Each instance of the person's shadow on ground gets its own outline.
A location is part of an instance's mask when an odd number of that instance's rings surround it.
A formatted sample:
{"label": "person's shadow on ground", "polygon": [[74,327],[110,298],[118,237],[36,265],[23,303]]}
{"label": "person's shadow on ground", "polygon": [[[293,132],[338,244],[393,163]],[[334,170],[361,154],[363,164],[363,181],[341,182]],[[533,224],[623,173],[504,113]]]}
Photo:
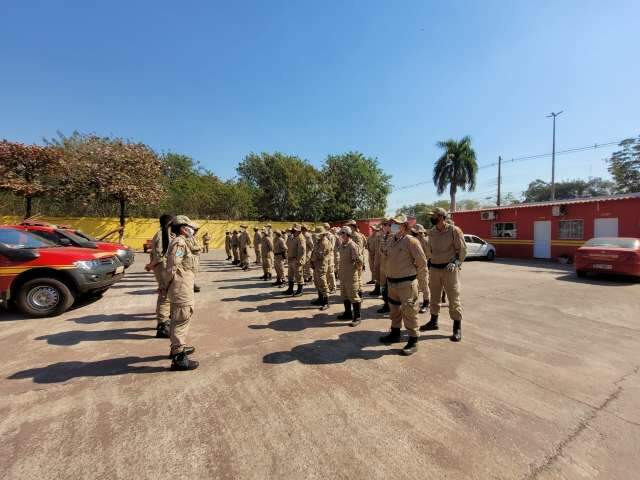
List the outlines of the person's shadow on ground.
{"label": "person's shadow on ground", "polygon": [[49,345],[69,346],[79,344],[80,342],[93,341],[126,340],[147,340],[150,338],[155,338],[155,335],[148,335],[137,333],[138,332],[156,331],[156,328],[146,327],[138,328],[125,328],[108,330],[92,331],[69,331],[35,337],[36,340],[46,340]]}
{"label": "person's shadow on ground", "polygon": [[292,332],[301,331],[310,328],[316,328],[339,327],[348,325],[351,321],[342,321],[337,319],[335,314],[328,314],[318,314],[311,317],[305,317],[281,319],[272,321],[267,324],[261,324],[249,325],[250,329],[258,330],[265,329],[271,329],[277,331],[285,331]]}
{"label": "person's shadow on ground", "polygon": [[67,320],[73,322],[80,324],[85,324],[108,323],[115,322],[138,321],[155,321],[156,317],[156,313],[141,313],[137,314],[103,314],[89,315],[82,317]]}
{"label": "person's shadow on ground", "polygon": [[99,377],[131,374],[154,373],[168,371],[168,366],[135,366],[134,364],[166,360],[166,356],[156,356],[142,357],[132,356],[89,362],[75,361],[54,363],[43,367],[34,368],[14,373],[7,379],[23,379],[32,378],[34,383],[44,384],[65,382],[71,379],[79,377]]}

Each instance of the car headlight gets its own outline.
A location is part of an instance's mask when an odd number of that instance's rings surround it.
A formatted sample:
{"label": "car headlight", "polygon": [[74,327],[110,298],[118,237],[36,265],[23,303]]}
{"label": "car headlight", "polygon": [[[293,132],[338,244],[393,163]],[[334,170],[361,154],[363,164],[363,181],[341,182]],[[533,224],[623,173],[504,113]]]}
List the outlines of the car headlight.
{"label": "car headlight", "polygon": [[119,257],[124,257],[128,255],[128,250],[123,249],[119,249],[116,251],[116,255]]}
{"label": "car headlight", "polygon": [[84,261],[78,261],[74,262],[74,265],[79,268],[85,270],[92,270],[96,268],[101,264],[98,260],[86,260]]}

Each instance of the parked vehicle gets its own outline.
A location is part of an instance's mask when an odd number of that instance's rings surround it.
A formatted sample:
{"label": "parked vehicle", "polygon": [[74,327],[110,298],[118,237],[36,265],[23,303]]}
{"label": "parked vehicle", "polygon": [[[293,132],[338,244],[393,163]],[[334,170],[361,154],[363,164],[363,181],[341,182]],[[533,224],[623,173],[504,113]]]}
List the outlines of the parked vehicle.
{"label": "parked vehicle", "polygon": [[133,249],[125,245],[117,243],[100,241],[77,229],[67,226],[58,226],[42,222],[26,221],[19,225],[13,226],[15,228],[20,228],[31,232],[34,234],[61,246],[70,246],[96,249],[115,254],[126,269],[134,262],[135,257],[135,253]]}
{"label": "parked vehicle", "polygon": [[490,261],[494,260],[496,253],[496,247],[477,236],[465,233],[464,238],[467,245],[467,258],[483,258]]}
{"label": "parked vehicle", "polygon": [[601,238],[594,238],[588,241],[576,251],[574,262],[577,275],[582,277],[587,275],[587,273],[601,273],[627,275],[640,277],[640,239],[636,238],[614,237],[603,237]]}
{"label": "parked vehicle", "polygon": [[54,316],[62,313],[72,306],[76,298],[87,294],[100,295],[124,275],[124,267],[115,254],[91,248],[79,248],[71,246],[60,246],[21,228],[0,226],[0,304],[5,304],[10,301],[14,302],[20,311],[29,316],[36,317]]}

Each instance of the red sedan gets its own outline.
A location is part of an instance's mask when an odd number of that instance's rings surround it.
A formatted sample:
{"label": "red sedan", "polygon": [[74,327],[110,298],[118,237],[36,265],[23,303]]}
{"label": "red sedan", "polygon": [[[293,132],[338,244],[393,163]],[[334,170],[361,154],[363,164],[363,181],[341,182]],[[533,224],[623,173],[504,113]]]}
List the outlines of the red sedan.
{"label": "red sedan", "polygon": [[579,276],[584,276],[588,273],[601,273],[627,275],[640,277],[640,239],[634,238],[614,238],[605,237],[591,239],[578,249],[575,255],[575,262],[576,274]]}

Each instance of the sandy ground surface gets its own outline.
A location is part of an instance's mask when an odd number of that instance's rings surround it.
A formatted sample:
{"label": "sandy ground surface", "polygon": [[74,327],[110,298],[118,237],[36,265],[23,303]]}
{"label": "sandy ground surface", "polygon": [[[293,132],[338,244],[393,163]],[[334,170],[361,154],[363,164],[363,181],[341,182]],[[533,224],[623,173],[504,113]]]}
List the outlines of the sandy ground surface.
{"label": "sandy ground surface", "polygon": [[1,345],[0,360],[0,478],[13,479],[217,479],[638,479],[640,472],[640,284],[605,280],[578,280],[567,267],[531,262],[467,262],[463,268],[464,340],[458,345],[447,340],[452,324],[444,308],[440,330],[421,337],[418,353],[408,358],[398,355],[400,345],[389,347],[379,344],[377,337],[389,327],[389,320],[375,313],[380,300],[366,299],[362,326],[354,328],[334,318],[341,310],[339,297],[332,297],[332,309],[323,313],[308,305],[313,293],[294,299],[281,297],[281,291],[258,279],[260,271],[243,272],[223,261],[220,251],[204,255],[195,315],[189,335],[201,367],[193,372],[169,372],[168,341],[154,338],[155,282],[142,268],[146,256],[140,255],[124,280],[109,290],[103,299],[50,319],[25,319],[12,312],[0,312]]}

